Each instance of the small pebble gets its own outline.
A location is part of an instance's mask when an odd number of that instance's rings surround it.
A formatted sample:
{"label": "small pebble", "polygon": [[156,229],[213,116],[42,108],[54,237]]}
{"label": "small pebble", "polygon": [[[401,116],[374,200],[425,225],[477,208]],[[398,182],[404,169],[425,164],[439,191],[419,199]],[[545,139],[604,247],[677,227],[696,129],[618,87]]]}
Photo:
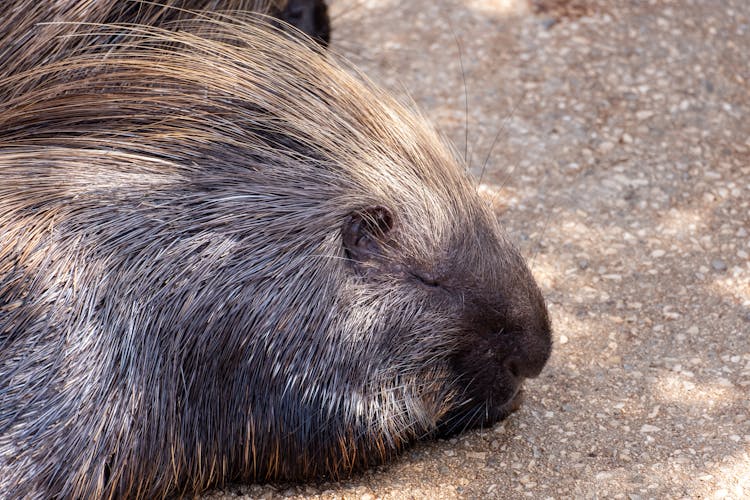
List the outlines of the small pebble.
{"label": "small pebble", "polygon": [[542,27],[546,30],[548,30],[554,26],[556,23],[557,25],[557,20],[554,18],[547,18],[541,21],[541,23]]}
{"label": "small pebble", "polygon": [[637,112],[636,113],[636,118],[639,120],[645,120],[652,117],[654,114],[654,112],[649,110],[642,110]]}
{"label": "small pebble", "polygon": [[719,259],[715,259],[711,261],[711,265],[714,270],[717,271],[721,272],[726,270],[727,269],[727,265],[726,264],[723,260]]}
{"label": "small pebble", "polygon": [[640,432],[642,433],[659,432],[661,429],[658,427],[649,424],[645,424],[641,427]]}

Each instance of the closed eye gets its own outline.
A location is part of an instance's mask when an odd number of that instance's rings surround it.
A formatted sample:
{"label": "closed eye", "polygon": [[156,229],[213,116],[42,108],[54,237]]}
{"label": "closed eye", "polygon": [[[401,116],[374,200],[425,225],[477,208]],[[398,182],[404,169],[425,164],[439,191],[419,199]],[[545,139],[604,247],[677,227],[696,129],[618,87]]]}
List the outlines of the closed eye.
{"label": "closed eye", "polygon": [[411,273],[412,276],[424,285],[431,288],[440,288],[441,284],[433,278],[425,276],[415,273]]}

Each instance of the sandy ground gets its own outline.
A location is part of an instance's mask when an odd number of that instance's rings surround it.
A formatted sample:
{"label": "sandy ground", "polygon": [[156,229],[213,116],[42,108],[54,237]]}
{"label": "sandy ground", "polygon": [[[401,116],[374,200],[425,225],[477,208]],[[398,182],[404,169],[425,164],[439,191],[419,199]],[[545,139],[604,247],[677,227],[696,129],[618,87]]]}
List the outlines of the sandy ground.
{"label": "sandy ground", "polygon": [[555,351],[542,376],[527,383],[527,399],[522,409],[497,427],[413,447],[399,461],[344,482],[309,485],[235,486],[207,497],[380,498],[750,498],[750,31],[750,3],[746,0],[408,0],[333,0],[335,47],[398,96],[410,95],[461,151],[468,149],[468,160],[506,227],[524,251],[548,299],[555,330]]}

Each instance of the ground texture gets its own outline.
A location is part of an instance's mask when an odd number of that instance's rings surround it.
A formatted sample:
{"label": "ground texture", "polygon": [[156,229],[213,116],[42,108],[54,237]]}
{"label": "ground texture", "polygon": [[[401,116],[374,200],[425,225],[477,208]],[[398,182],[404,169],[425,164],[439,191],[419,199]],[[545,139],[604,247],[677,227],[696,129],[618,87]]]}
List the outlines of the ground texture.
{"label": "ground texture", "polygon": [[750,3],[746,0],[333,0],[335,48],[398,96],[411,96],[466,157],[506,227],[524,251],[548,299],[555,330],[555,354],[540,378],[528,382],[526,404],[503,424],[448,440],[425,443],[408,450],[400,460],[345,482],[304,485],[237,486],[209,494],[208,498],[246,497],[341,498],[361,499],[390,498],[749,498],[750,489]]}

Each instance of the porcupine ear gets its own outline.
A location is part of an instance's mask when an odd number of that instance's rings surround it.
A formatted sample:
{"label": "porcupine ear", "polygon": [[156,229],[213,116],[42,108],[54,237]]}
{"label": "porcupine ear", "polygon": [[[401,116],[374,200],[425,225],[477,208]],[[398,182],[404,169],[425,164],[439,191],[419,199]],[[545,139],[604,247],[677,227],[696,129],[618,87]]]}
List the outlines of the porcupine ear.
{"label": "porcupine ear", "polygon": [[343,244],[348,258],[355,262],[363,263],[375,259],[382,254],[382,246],[388,242],[390,233],[394,223],[393,217],[390,211],[382,206],[374,206],[352,213],[346,218],[341,231]]}

